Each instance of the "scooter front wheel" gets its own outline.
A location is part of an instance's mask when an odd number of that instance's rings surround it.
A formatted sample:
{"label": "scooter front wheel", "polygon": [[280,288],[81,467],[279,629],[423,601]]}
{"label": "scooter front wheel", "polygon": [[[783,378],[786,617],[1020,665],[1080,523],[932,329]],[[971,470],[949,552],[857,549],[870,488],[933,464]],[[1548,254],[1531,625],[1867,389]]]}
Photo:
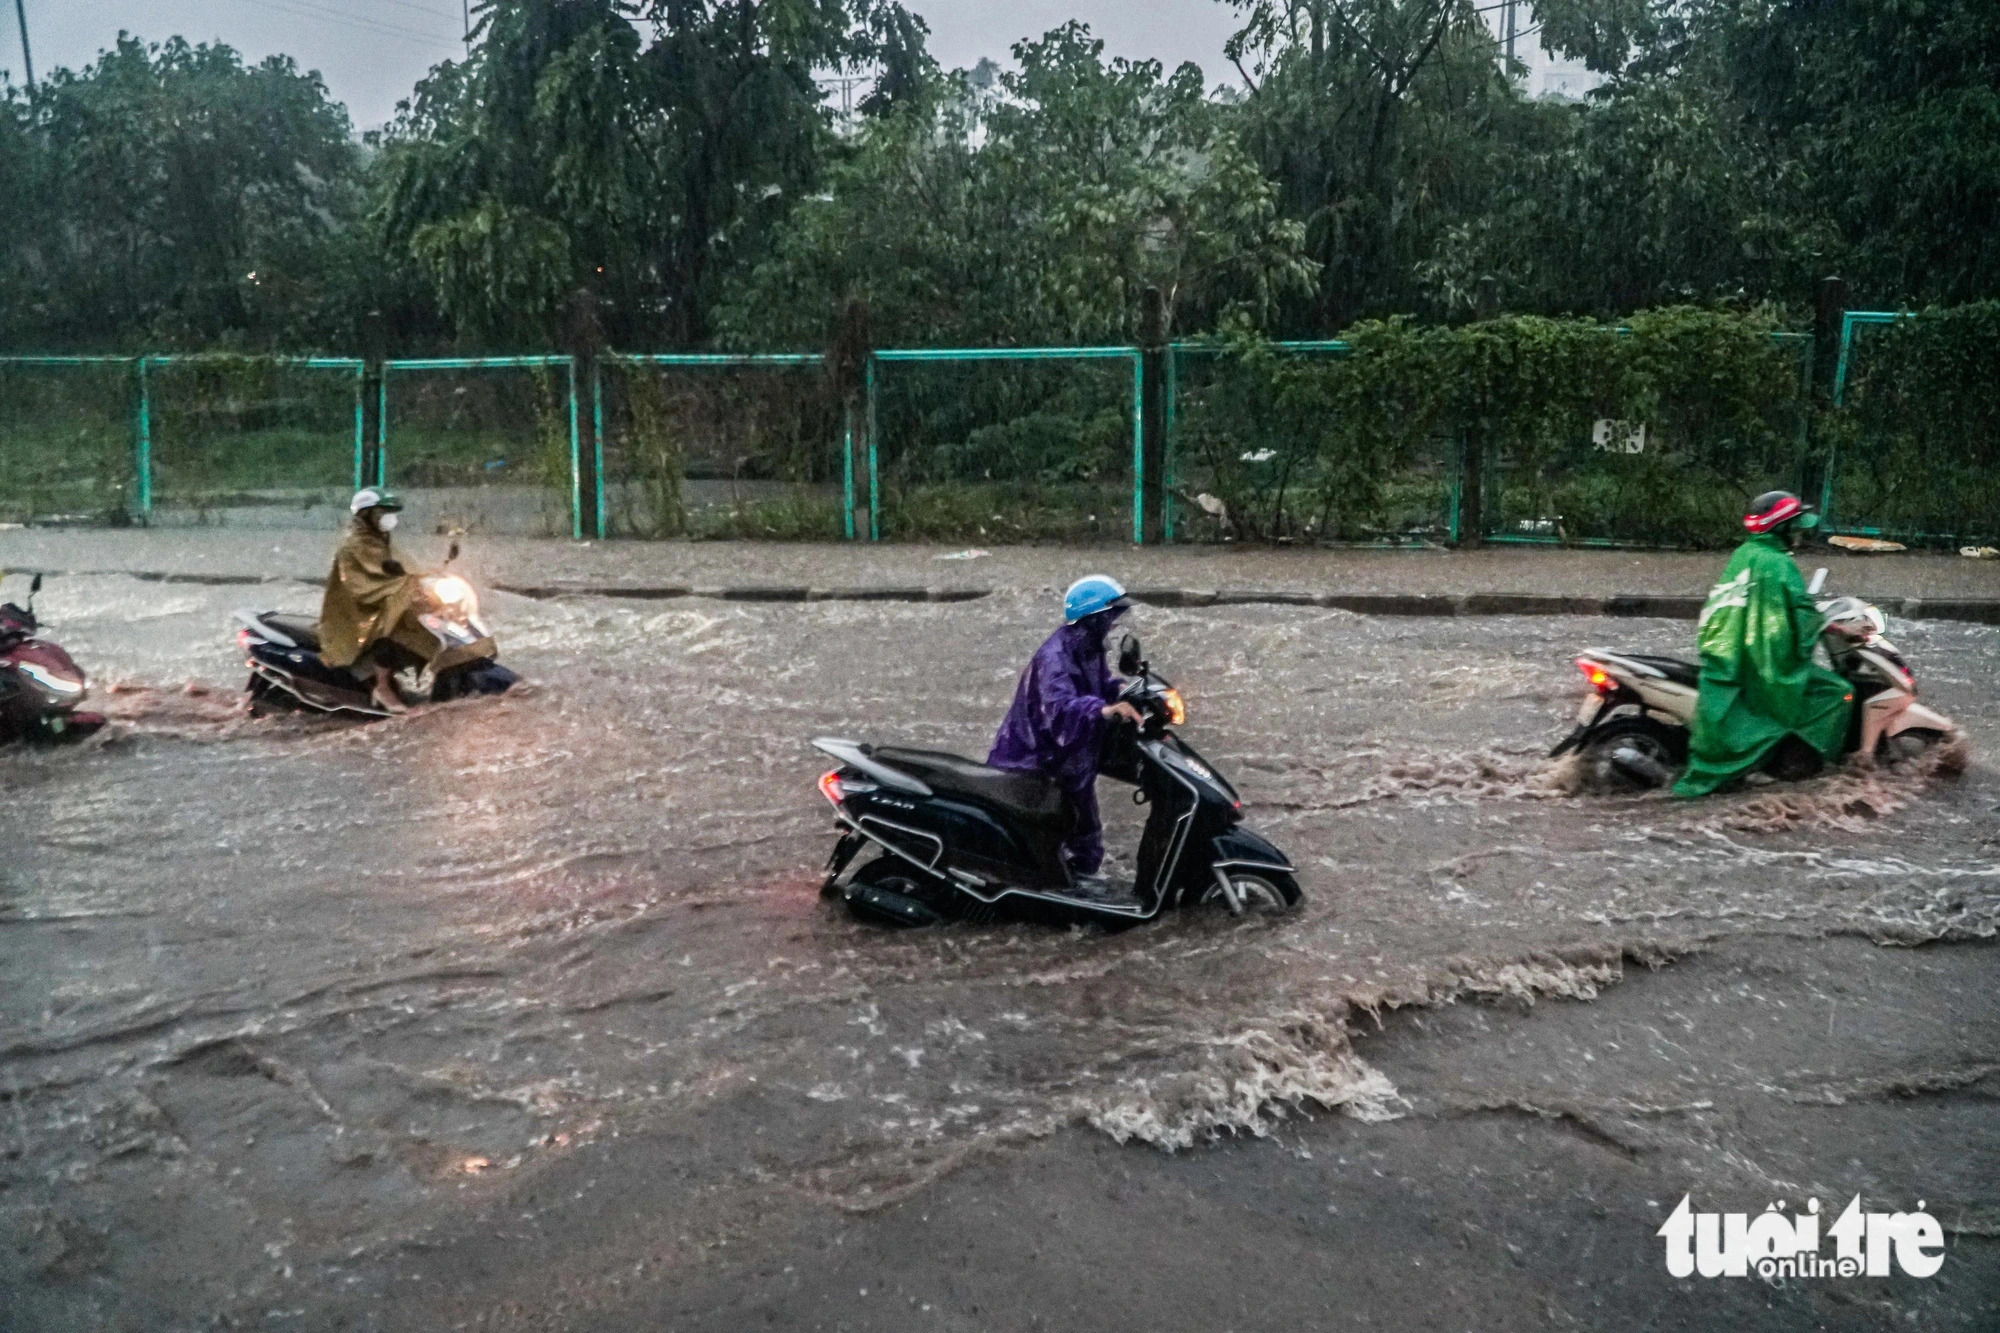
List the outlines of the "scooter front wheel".
{"label": "scooter front wheel", "polygon": [[1920,758],[1946,741],[1945,733],[1926,728],[1911,728],[1895,735],[1883,738],[1878,744],[1878,755],[1885,761],[1892,763]]}
{"label": "scooter front wheel", "polygon": [[297,711],[297,705],[285,692],[275,687],[261,675],[251,674],[246,687],[247,702],[246,710],[249,717],[262,718],[277,712]]}
{"label": "scooter front wheel", "polygon": [[[1232,870],[1228,872],[1230,886],[1244,914],[1279,915],[1296,908],[1303,899],[1303,894],[1294,877],[1278,872],[1255,872]],[[1228,907],[1229,903],[1219,882],[1211,882],[1194,901],[1197,905],[1205,907]]]}

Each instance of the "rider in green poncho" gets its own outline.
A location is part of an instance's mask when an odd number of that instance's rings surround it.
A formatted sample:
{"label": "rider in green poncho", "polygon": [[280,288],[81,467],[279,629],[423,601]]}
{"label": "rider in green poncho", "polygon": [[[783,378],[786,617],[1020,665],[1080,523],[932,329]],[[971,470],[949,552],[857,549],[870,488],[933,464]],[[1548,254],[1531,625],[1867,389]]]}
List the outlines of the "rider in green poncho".
{"label": "rider in green poncho", "polygon": [[1793,735],[1829,762],[1842,754],[1852,708],[1852,688],[1841,676],[1815,665],[1812,658],[1824,621],[1789,552],[1818,519],[1790,492],[1770,492],[1753,501],[1743,523],[1752,535],[1738,547],[1703,609],[1698,634],[1701,659],[1699,699],[1691,727],[1689,765],[1672,792],[1677,797],[1703,796],[1756,770],[1786,738]]}

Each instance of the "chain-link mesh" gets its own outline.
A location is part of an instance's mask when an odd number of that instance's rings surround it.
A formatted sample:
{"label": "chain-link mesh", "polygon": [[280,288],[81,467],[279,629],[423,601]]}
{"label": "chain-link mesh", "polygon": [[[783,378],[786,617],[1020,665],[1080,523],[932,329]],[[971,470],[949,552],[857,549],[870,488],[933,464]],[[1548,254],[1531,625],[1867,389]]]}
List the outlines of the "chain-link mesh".
{"label": "chain-link mesh", "polygon": [[1771,342],[1771,389],[1746,412],[1744,395],[1715,395],[1699,376],[1655,373],[1654,407],[1639,421],[1620,409],[1616,368],[1586,390],[1577,406],[1486,442],[1484,536],[1499,541],[1605,542],[1636,546],[1719,546],[1739,540],[1745,503],[1760,492],[1799,488],[1804,473],[1811,347],[1803,338]]}
{"label": "chain-link mesh", "polygon": [[818,359],[639,358],[607,357],[600,372],[606,529],[611,535],[657,538],[674,536],[835,540],[843,535],[843,411]]}
{"label": "chain-link mesh", "polygon": [[356,476],[360,379],[358,362],[319,363],[237,356],[155,358],[145,368],[151,463],[151,523],[265,527],[334,527],[343,521]]}
{"label": "chain-link mesh", "polygon": [[115,524],[130,521],[141,504],[135,466],[136,390],[134,365],[128,360],[45,362],[0,359],[0,521],[15,522],[65,520]]}
{"label": "chain-link mesh", "polygon": [[1962,317],[1954,310],[1883,323],[1860,323],[1850,330],[1841,408],[1827,425],[1833,457],[1827,494],[1829,529],[1936,545],[2000,540],[2000,369],[2000,346],[1975,334],[1989,331],[1949,327]]}
{"label": "chain-link mesh", "polygon": [[[1252,368],[1227,348],[1196,346],[1176,348],[1169,383],[1171,406],[1166,488],[1171,507],[1170,534],[1177,541],[1271,540],[1293,542],[1417,543],[1446,541],[1449,534],[1454,459],[1450,440],[1441,435],[1414,449],[1397,449],[1380,440],[1349,442],[1324,417],[1287,406],[1274,395],[1268,367]],[[1281,356],[1316,360],[1340,354],[1329,345],[1280,352]]]}
{"label": "chain-link mesh", "polygon": [[875,447],[881,502],[881,538],[956,540],[1131,540],[1134,439],[1134,362],[1129,354],[1086,359],[988,360],[948,354],[916,361],[878,359],[875,368]]}
{"label": "chain-link mesh", "polygon": [[477,363],[387,362],[383,390],[383,479],[404,498],[409,516],[405,521],[424,530],[568,537],[572,532],[572,402],[570,369],[566,360],[548,358],[531,365],[518,360]]}

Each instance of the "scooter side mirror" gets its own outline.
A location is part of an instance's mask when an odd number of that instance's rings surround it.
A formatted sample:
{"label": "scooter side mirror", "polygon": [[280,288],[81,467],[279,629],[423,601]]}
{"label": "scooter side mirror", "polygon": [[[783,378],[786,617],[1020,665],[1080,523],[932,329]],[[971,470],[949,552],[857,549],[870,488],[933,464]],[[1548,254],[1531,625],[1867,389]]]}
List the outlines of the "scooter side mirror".
{"label": "scooter side mirror", "polygon": [[1808,587],[1809,595],[1818,596],[1823,589],[1827,579],[1828,571],[1826,567],[1817,568]]}
{"label": "scooter side mirror", "polygon": [[455,540],[450,543],[446,559],[446,563],[448,564],[457,559],[460,553],[460,547],[458,542]]}
{"label": "scooter side mirror", "polygon": [[1139,641],[1132,634],[1127,634],[1122,638],[1118,660],[1118,667],[1120,674],[1128,676],[1137,674],[1142,666],[1141,651]]}
{"label": "scooter side mirror", "polygon": [[31,597],[35,594],[39,593],[43,585],[43,575],[38,572],[33,577],[31,581],[30,593]]}

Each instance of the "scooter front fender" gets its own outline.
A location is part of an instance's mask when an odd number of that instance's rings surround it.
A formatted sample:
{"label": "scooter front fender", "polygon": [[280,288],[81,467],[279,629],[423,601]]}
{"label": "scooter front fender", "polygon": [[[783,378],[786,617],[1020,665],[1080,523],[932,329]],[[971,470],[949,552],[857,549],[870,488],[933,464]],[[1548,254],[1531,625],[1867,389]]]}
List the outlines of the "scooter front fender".
{"label": "scooter front fender", "polygon": [[1884,735],[1895,735],[1912,729],[1933,730],[1949,735],[1958,732],[1956,724],[1948,717],[1929,708],[1921,703],[1913,701],[1898,712],[1885,728]]}
{"label": "scooter front fender", "polygon": [[1295,868],[1285,853],[1253,830],[1237,825],[1211,839],[1208,871],[1218,866],[1268,869],[1296,874]]}

